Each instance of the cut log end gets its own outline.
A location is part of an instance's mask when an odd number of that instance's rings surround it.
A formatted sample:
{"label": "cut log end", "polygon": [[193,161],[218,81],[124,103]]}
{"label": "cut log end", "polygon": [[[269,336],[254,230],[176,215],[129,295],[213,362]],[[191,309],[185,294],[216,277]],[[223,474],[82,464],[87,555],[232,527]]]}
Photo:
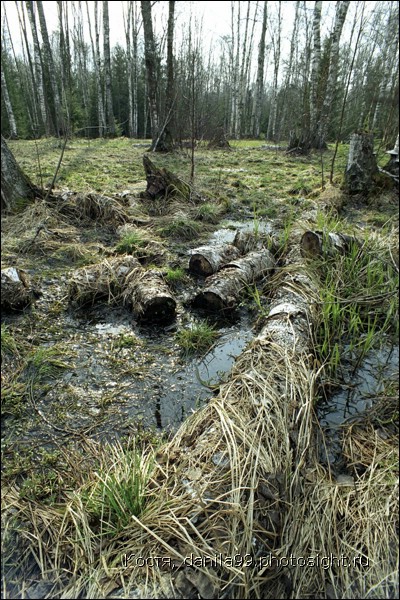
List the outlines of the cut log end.
{"label": "cut log end", "polygon": [[143,309],[138,315],[141,321],[147,322],[168,323],[174,319],[176,315],[176,302],[171,296],[159,296],[149,300]]}
{"label": "cut log end", "polygon": [[200,275],[208,276],[213,274],[214,270],[212,266],[209,261],[205,257],[200,254],[195,254],[191,256],[189,264],[189,269],[194,273]]}
{"label": "cut log end", "polygon": [[224,312],[234,309],[235,301],[233,298],[222,298],[219,294],[211,290],[207,290],[200,293],[194,298],[193,303],[193,307],[207,310],[207,312]]}

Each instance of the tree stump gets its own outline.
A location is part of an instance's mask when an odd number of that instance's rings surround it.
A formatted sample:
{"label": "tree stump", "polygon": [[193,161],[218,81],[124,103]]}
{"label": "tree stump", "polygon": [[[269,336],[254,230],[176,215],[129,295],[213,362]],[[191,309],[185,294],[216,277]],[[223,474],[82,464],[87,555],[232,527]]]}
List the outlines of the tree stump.
{"label": "tree stump", "polygon": [[189,199],[191,194],[190,186],[174,174],[164,168],[157,168],[147,155],[143,155],[143,163],[147,181],[146,193],[153,199],[163,197],[166,199],[173,196],[183,197],[185,199]]}
{"label": "tree stump", "polygon": [[367,194],[371,189],[374,182],[374,178],[378,172],[376,158],[373,152],[373,135],[365,132],[356,132],[351,135],[349,152],[347,164],[345,172],[345,178],[347,190],[351,194]]}

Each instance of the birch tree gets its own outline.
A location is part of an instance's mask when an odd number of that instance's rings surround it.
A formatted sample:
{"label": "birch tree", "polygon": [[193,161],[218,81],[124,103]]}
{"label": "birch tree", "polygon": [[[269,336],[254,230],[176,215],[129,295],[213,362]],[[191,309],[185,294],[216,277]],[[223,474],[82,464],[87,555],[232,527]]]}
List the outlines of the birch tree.
{"label": "birch tree", "polygon": [[160,126],[159,111],[157,101],[157,57],[156,48],[153,31],[151,5],[150,1],[141,0],[141,7],[143,23],[145,48],[146,81],[147,85],[147,93],[150,115],[150,119],[152,132],[152,142],[151,149],[154,150],[156,145]]}
{"label": "birch tree", "polygon": [[7,83],[3,69],[3,65],[1,68],[1,89],[4,102],[7,114],[10,130],[10,137],[15,140],[18,136],[17,132],[17,128],[13,110],[8,91]]}
{"label": "birch tree", "polygon": [[47,69],[47,73],[50,83],[54,108],[54,121],[57,135],[63,135],[65,127],[62,111],[62,109],[56,76],[56,70],[49,39],[45,17],[43,8],[43,4],[41,0],[37,0],[36,5],[38,14],[40,29],[43,45],[43,62]]}
{"label": "birch tree", "polygon": [[262,25],[258,50],[257,73],[254,106],[252,118],[252,132],[254,137],[258,139],[260,137],[261,127],[261,119],[262,105],[264,86],[264,75],[265,53],[265,43],[267,23],[268,13],[268,1],[263,1],[263,14]]}
{"label": "birch tree", "polygon": [[104,65],[104,72],[105,94],[106,106],[107,130],[111,136],[115,136],[116,132],[116,128],[113,107],[111,81],[111,67],[110,46],[109,21],[108,0],[103,0],[103,43]]}
{"label": "birch tree", "polygon": [[42,124],[44,126],[46,135],[50,135],[51,131],[50,119],[49,119],[46,107],[45,98],[44,83],[40,48],[34,11],[34,6],[32,0],[27,0],[25,4],[27,9],[28,18],[30,23],[32,35],[34,52],[35,82],[35,86],[37,90],[39,106]]}
{"label": "birch tree", "polygon": [[322,5],[322,1],[316,1],[314,6],[313,23],[313,48],[312,59],[311,82],[310,105],[310,138],[314,135],[317,129],[318,111],[318,86],[321,57],[321,46],[320,29]]}
{"label": "birch tree", "polygon": [[278,15],[277,32],[274,25],[274,35],[272,35],[272,40],[274,56],[274,75],[272,95],[266,140],[276,140],[276,134],[277,111],[278,83],[278,78],[281,55],[281,26],[282,22],[281,1],[278,1]]}
{"label": "birch tree", "polygon": [[101,71],[101,58],[100,54],[99,31],[98,8],[98,2],[94,1],[94,18],[95,42],[93,39],[91,22],[88,2],[86,0],[86,7],[91,45],[92,51],[93,65],[96,83],[97,112],[98,126],[98,134],[100,138],[106,133],[106,122],[104,109],[103,94]]}
{"label": "birch tree", "polygon": [[326,145],[326,141],[329,117],[331,116],[333,100],[337,81],[339,57],[339,47],[341,35],[349,6],[351,1],[345,1],[337,2],[334,28],[331,37],[331,47],[329,61],[329,70],[326,90],[322,107],[318,130],[318,134],[315,140],[315,147],[323,149]]}

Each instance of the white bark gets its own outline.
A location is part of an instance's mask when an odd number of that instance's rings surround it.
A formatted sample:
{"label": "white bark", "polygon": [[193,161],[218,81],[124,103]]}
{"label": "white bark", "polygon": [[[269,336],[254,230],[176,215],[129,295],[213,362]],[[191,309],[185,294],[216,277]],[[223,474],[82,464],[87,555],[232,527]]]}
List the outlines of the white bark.
{"label": "white bark", "polygon": [[10,137],[14,139],[18,137],[16,123],[12,106],[9,95],[8,90],[6,79],[2,67],[1,69],[1,88],[10,128]]}
{"label": "white bark", "polygon": [[108,0],[103,0],[103,34],[104,70],[105,88],[106,110],[107,126],[109,134],[113,137],[116,133],[116,128],[113,110],[111,80],[111,67],[110,44]]}
{"label": "white bark", "polygon": [[42,66],[39,42],[33,6],[33,2],[29,0],[25,2],[32,33],[34,52],[35,78],[35,83],[37,91],[40,112],[42,123],[45,129],[46,134],[50,135],[50,124],[48,118],[46,107]]}
{"label": "white bark", "polygon": [[321,49],[320,28],[322,4],[322,1],[316,1],[314,7],[313,30],[313,55],[312,60],[311,83],[310,106],[310,127],[312,136],[316,130],[318,110],[318,82],[319,68],[321,57]]}
{"label": "white bark", "polygon": [[254,137],[259,138],[261,130],[261,113],[264,85],[264,74],[265,52],[265,42],[268,11],[268,2],[264,1],[262,26],[258,52],[257,74],[255,96],[252,128]]}

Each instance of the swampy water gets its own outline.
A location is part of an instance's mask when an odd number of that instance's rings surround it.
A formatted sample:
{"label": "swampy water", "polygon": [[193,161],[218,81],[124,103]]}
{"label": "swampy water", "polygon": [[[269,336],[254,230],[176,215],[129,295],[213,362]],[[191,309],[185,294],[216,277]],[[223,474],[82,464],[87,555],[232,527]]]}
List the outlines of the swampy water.
{"label": "swampy water", "polygon": [[[96,439],[116,439],[142,429],[171,433],[194,411],[209,400],[220,383],[227,379],[235,360],[254,336],[257,313],[248,300],[241,303],[233,319],[221,322],[191,309],[190,298],[204,281],[193,276],[175,292],[179,307],[175,321],[167,326],[139,324],[126,308],[99,303],[79,310],[72,309],[67,302],[69,270],[52,277],[43,276],[40,282],[41,294],[32,307],[21,313],[3,316],[5,322],[29,332],[36,345],[47,347],[58,345],[66,356],[67,368],[37,396],[35,410],[25,410],[18,418],[8,417],[2,435],[10,441],[17,436],[19,444],[30,444],[33,439],[49,445],[59,433],[49,425],[70,431],[82,432]],[[342,374],[343,386],[330,397],[318,404],[318,415],[328,443],[328,454],[323,460],[335,463],[340,455],[340,426],[347,419],[368,410],[398,367],[398,348],[384,347],[370,354],[355,370],[350,355],[348,366]],[[192,327],[195,322],[206,317],[218,329],[218,337],[211,349],[203,355],[190,357],[184,355],[176,340],[176,334],[180,329]],[[269,234],[272,230],[270,221],[227,221],[204,242],[210,245],[232,242],[237,231],[254,231],[255,224],[260,233]],[[191,249],[182,259],[182,266],[187,269]]]}

